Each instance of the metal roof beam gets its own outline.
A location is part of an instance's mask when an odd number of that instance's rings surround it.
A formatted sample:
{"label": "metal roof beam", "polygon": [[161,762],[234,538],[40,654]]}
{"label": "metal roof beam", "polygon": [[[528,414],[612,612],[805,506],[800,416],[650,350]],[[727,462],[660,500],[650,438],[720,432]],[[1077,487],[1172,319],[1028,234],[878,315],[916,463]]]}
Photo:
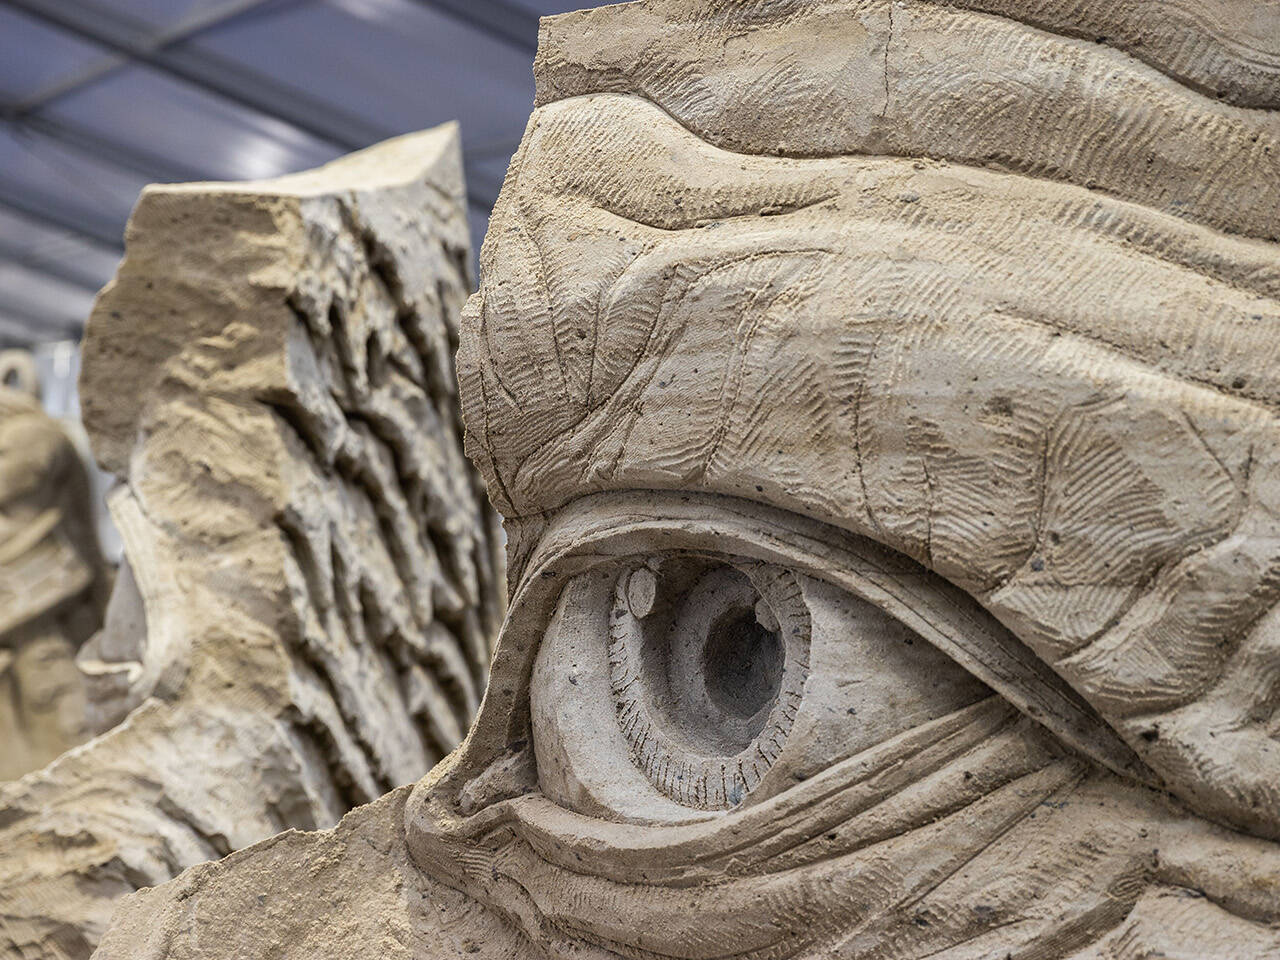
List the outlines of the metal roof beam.
{"label": "metal roof beam", "polygon": [[0,105],[0,122],[6,123],[18,134],[29,131],[56,142],[81,154],[110,166],[138,174],[150,181],[177,182],[208,179],[207,174],[164,157],[141,150],[114,138],[109,138],[79,126],[41,114],[26,114],[11,105]]}
{"label": "metal roof beam", "polygon": [[0,340],[6,339],[27,344],[60,339],[79,339],[83,331],[83,322],[66,317],[42,316],[14,306],[11,302],[0,306]]}
{"label": "metal roof beam", "polygon": [[[227,96],[226,85],[248,88],[252,93],[243,98],[232,92],[228,97],[259,112],[267,114],[347,149],[357,149],[395,134],[344,118],[326,104],[311,100],[306,112],[324,115],[324,130],[309,130],[281,103],[295,103],[295,92],[257,76],[246,79],[244,68],[192,50],[157,50],[151,56],[190,61],[188,73],[214,73],[217,87],[206,85],[200,77],[189,81]],[[115,167],[137,172],[149,180],[176,182],[209,179],[209,171],[195,169],[30,109],[30,103],[0,105],[0,119],[18,129],[29,129]],[[107,12],[67,0],[0,0],[4,4],[21,9],[57,26],[113,48],[146,46],[146,42],[136,39],[136,28]],[[416,0],[468,11],[469,23],[477,17],[495,17],[493,10],[503,11],[505,0]],[[468,206],[487,214],[493,203],[491,196],[476,196],[473,189],[468,189]],[[523,10],[526,26],[536,38],[536,17]],[[104,41],[104,29],[119,41],[119,46]],[[243,4],[245,10],[262,4]],[[126,36],[135,38],[126,45]]]}
{"label": "metal roof beam", "polygon": [[536,51],[539,27],[539,17],[531,11],[509,0],[416,0],[422,5],[436,9],[490,37],[506,44],[532,57]]}
{"label": "metal roof beam", "polygon": [[0,177],[0,205],[38,223],[58,229],[119,254],[124,250],[121,228],[99,213],[76,206],[53,196],[32,191]]}
{"label": "metal roof beam", "polygon": [[[78,0],[1,0],[5,5],[22,11],[50,25],[211,92],[245,108],[273,117],[316,137],[351,151],[393,135],[388,131],[312,97],[302,90],[279,83],[240,64],[188,45],[173,47],[146,39],[137,26],[105,8]],[[456,0],[466,4],[473,0]]]}
{"label": "metal roof beam", "polygon": [[59,282],[90,293],[96,293],[105,282],[87,275],[75,269],[74,262],[40,254],[10,243],[0,236],[0,265],[11,265],[27,271],[49,277]]}
{"label": "metal roof beam", "polygon": [[[155,49],[187,40],[206,30],[233,22],[266,6],[286,2],[309,2],[309,0],[225,0],[221,4],[199,10],[194,15],[154,33],[139,32],[139,38]],[[22,109],[29,111],[37,110],[60,98],[98,81],[131,62],[130,57],[117,54],[107,54],[68,76],[58,79],[23,102]]]}

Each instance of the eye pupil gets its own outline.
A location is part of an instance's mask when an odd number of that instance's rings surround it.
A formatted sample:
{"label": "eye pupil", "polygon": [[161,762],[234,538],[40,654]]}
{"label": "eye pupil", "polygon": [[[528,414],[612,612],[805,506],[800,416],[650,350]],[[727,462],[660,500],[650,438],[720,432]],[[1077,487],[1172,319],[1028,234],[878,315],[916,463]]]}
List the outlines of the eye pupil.
{"label": "eye pupil", "polygon": [[607,651],[609,676],[618,726],[629,747],[629,759],[660,791],[683,806],[723,810],[741,803],[761,782],[782,750],[798,707],[808,672],[809,615],[797,580],[784,569],[752,561],[724,562],[720,557],[676,554],[646,557],[643,563],[620,570],[614,582]]}
{"label": "eye pupil", "polygon": [[[708,697],[719,708],[729,715],[745,720],[750,719],[776,700],[781,686],[785,657],[783,644],[778,634],[761,623],[754,610],[738,608],[723,615],[711,625],[703,653],[703,671]],[[766,717],[760,716],[754,727],[762,726]],[[752,728],[749,735],[754,736],[760,731]]]}

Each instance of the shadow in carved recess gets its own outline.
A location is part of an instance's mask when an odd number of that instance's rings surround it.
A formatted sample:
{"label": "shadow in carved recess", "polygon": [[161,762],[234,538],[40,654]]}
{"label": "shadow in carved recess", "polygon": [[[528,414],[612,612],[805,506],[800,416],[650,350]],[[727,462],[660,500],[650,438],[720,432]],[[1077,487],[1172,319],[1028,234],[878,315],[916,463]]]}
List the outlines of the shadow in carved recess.
{"label": "shadow in carved recess", "polygon": [[108,501],[125,545],[125,559],[100,632],[80,653],[93,721],[105,734],[0,791],[0,958],[87,958],[103,933],[118,897],[287,829],[331,826],[348,810],[420,777],[460,742],[478,705],[501,610],[499,530],[462,449],[453,363],[458,313],[470,286],[468,238],[457,129],[452,125],[390,141],[313,171],[264,182],[153,186],[144,191],[130,222],[125,260],[98,299],[87,326],[81,386],[83,417],[98,460],[120,481]]}
{"label": "shadow in carved recess", "polygon": [[458,365],[468,449],[507,523],[511,596],[483,706],[463,746],[421,780],[349,815],[335,830],[278,837],[124,901],[98,955],[106,960],[177,958],[750,958],[1269,958],[1280,956],[1280,229],[1280,9],[1250,0],[1106,2],[842,0],[738,4],[701,0],[646,0],[543,20],[536,68],[537,104],[489,225],[479,288],[464,310]]}

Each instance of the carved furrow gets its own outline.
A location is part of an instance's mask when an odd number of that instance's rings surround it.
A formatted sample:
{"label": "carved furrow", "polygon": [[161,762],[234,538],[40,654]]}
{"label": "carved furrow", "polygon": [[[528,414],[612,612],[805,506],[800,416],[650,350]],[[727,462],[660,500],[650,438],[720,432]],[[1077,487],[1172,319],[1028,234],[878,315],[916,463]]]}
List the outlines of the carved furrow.
{"label": "carved furrow", "polygon": [[[129,652],[138,661],[115,664],[128,682],[115,696],[133,708],[123,723],[0,798],[0,959],[57,960],[87,958],[120,896],[284,830],[326,828],[355,806],[421,776],[462,738],[478,702],[477,640],[464,607],[485,606],[484,622],[497,622],[496,570],[468,569],[494,563],[493,522],[461,452],[450,373],[433,373],[405,331],[400,315],[440,302],[435,321],[448,328],[465,294],[467,229],[456,130],[446,128],[391,141],[314,171],[252,185],[169,185],[147,189],[134,211],[125,259],[89,321],[81,389],[85,420],[101,463],[122,480],[115,498],[133,574],[118,581],[144,615],[143,635],[103,639],[103,650]],[[432,364],[451,372],[448,331],[431,332]]]}

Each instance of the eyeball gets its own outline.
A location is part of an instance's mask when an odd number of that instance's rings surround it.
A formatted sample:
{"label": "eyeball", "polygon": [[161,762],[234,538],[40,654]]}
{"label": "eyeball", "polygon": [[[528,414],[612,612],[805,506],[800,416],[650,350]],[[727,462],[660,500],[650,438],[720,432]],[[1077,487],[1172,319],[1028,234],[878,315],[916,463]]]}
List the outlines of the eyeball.
{"label": "eyeball", "polygon": [[771,564],[736,557],[675,551],[626,559],[580,575],[565,585],[535,661],[530,690],[531,720],[539,786],[544,796],[579,814],[630,822],[679,822],[719,815],[775,795],[865,748],[990,695],[988,688],[883,610],[832,585]]}
{"label": "eyeball", "polygon": [[808,670],[809,618],[795,578],[783,570],[761,564],[732,565],[698,558],[655,559],[618,577],[611,614],[608,650],[612,700],[632,762],[662,794],[685,806],[714,810],[735,806],[758,785],[779,756],[796,715]]}

